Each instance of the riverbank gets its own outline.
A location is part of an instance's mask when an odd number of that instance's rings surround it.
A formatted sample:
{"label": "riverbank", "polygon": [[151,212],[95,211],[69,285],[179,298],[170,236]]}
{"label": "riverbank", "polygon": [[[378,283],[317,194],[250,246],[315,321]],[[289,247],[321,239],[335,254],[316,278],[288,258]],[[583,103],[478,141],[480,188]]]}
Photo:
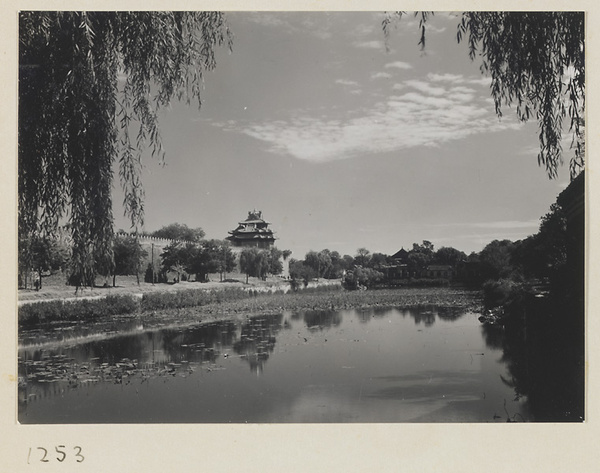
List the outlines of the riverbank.
{"label": "riverbank", "polygon": [[[114,296],[103,301],[84,301],[62,304],[62,309],[67,309],[66,315],[61,314],[58,308],[52,306],[60,303],[39,303],[22,307],[19,312],[20,341],[29,337],[31,333],[56,334],[49,339],[61,339],[74,329],[115,335],[113,325],[129,320],[134,327],[141,327],[145,330],[165,326],[179,326],[223,320],[246,319],[256,315],[265,315],[291,312],[322,311],[397,307],[410,308],[433,306],[441,307],[446,316],[450,317],[466,311],[479,312],[481,308],[480,292],[453,288],[419,288],[387,289],[364,291],[345,291],[339,285],[310,287],[298,292],[245,292],[239,289],[225,291],[189,292],[147,296],[139,302],[125,296]],[[110,302],[115,305],[109,307],[104,302]],[[51,308],[56,312],[49,312]]]}
{"label": "riverbank", "polygon": [[[221,282],[218,275],[210,275],[208,282],[182,281],[176,284],[172,283],[147,283],[142,280],[138,283],[136,276],[118,276],[116,280],[116,286],[112,287],[112,281],[106,281],[106,285],[102,284],[92,287],[81,287],[77,291],[75,287],[66,285],[64,275],[58,274],[44,278],[43,285],[40,290],[30,289],[18,289],[18,305],[22,305],[35,302],[46,301],[69,301],[91,299],[98,299],[112,295],[132,295],[140,298],[145,294],[154,293],[173,292],[198,289],[209,290],[228,288],[250,288],[258,290],[264,290],[268,288],[289,286],[289,281],[279,277],[269,277],[264,280],[258,278],[250,277],[246,285],[245,280],[245,274],[231,273],[227,275],[226,282]],[[322,280],[319,282],[323,284],[328,281]]]}
{"label": "riverbank", "polygon": [[478,292],[469,290],[450,288],[415,288],[383,289],[364,291],[351,291],[319,287],[314,289],[309,288],[302,291],[283,294],[261,294],[247,300],[231,301],[186,309],[180,311],[180,316],[191,317],[218,314],[236,314],[240,313],[250,316],[260,314],[267,314],[278,313],[289,310],[298,311],[321,310],[338,310],[399,307],[408,308],[431,306],[444,307],[450,309],[479,311],[481,307],[481,299]]}

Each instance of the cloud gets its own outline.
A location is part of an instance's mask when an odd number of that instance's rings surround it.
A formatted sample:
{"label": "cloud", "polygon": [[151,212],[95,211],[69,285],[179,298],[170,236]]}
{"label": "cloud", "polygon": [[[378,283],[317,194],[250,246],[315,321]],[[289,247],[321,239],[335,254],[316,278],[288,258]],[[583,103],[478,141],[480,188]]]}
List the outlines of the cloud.
{"label": "cloud", "polygon": [[[403,15],[399,22],[395,23],[397,27],[402,27],[404,31],[420,33],[420,23],[421,19],[420,15],[414,16],[414,14],[409,14],[407,15]],[[438,16],[437,12],[436,15],[429,18],[425,25],[426,30],[426,34],[437,34],[442,33],[446,31],[446,26],[437,26],[434,24],[437,20],[438,17],[448,17],[444,15]]]}
{"label": "cloud", "polygon": [[289,23],[284,16],[273,13],[263,12],[247,12],[244,17],[246,21],[247,21],[264,26],[271,27],[283,27],[287,29],[291,27]]}
{"label": "cloud", "polygon": [[454,103],[450,100],[445,98],[439,97],[433,97],[414,92],[409,92],[397,98],[402,102],[411,102],[428,107],[439,109],[443,109],[449,107]]}
{"label": "cloud", "polygon": [[354,95],[358,95],[362,94],[362,90],[359,87],[359,83],[355,81],[346,79],[336,79],[335,83],[344,87],[345,87],[346,91]]}
{"label": "cloud", "polygon": [[394,68],[408,70],[408,69],[412,69],[412,65],[408,63],[401,61],[397,61],[385,64],[384,68]]}
{"label": "cloud", "polygon": [[427,76],[428,79],[433,82],[440,82],[454,84],[468,84],[486,86],[490,87],[491,81],[491,77],[466,77],[460,74],[452,74],[446,73],[442,74],[432,73],[428,73]]}
{"label": "cloud", "polygon": [[308,34],[321,39],[326,40],[330,39],[333,35],[330,30],[331,24],[328,15],[317,14],[313,14],[305,12],[243,12],[243,16],[244,20],[266,27],[273,28],[292,34],[295,33]]}
{"label": "cloud", "polygon": [[426,27],[426,33],[442,33],[446,31],[446,27],[437,27],[431,24],[428,24]]}
{"label": "cloud", "polygon": [[455,223],[433,224],[434,227],[456,227],[469,228],[492,229],[512,229],[535,228],[539,227],[540,221],[538,220],[534,220],[520,221],[512,220],[510,221],[498,221],[484,222],[462,223]]}
{"label": "cloud", "polygon": [[460,247],[460,243],[471,242],[468,246],[479,246],[483,248],[492,240],[502,240],[507,239],[513,241],[521,240],[538,232],[540,223],[539,219],[535,220],[513,221],[499,221],[481,222],[461,223],[425,224],[426,227],[442,229],[443,235],[430,239],[440,245],[450,241],[452,246]]}
{"label": "cloud", "polygon": [[343,79],[339,79],[334,82],[337,84],[348,86],[358,86],[359,84],[355,81]]}
{"label": "cloud", "polygon": [[390,78],[392,77],[392,75],[388,73],[384,72],[378,72],[371,75],[371,79]]}
{"label": "cloud", "polygon": [[473,99],[474,98],[474,94],[468,93],[457,92],[453,92],[446,96],[451,100],[455,101],[468,102],[468,101]]}
{"label": "cloud", "polygon": [[490,87],[492,81],[491,77],[484,77],[486,76],[476,79],[469,79],[466,83],[478,85]]}
{"label": "cloud", "polygon": [[442,87],[436,87],[431,85],[426,82],[414,80],[408,80],[403,82],[404,84],[416,89],[424,93],[425,93],[437,96],[447,93],[446,89]]}
{"label": "cloud", "polygon": [[369,41],[358,41],[353,43],[354,46],[358,48],[369,49],[385,49],[385,44],[383,41],[379,40],[373,40]]}
{"label": "cloud", "polygon": [[[283,120],[255,122],[238,121],[216,124],[225,130],[245,134],[266,143],[271,152],[314,162],[334,161],[367,154],[395,152],[417,147],[439,147],[448,142],[463,139],[472,135],[519,128],[522,124],[510,118],[499,121],[492,108],[485,101],[485,97],[471,88],[461,85],[469,80],[461,76],[445,76],[441,78],[435,75],[420,81],[409,80],[393,85],[391,89],[404,92],[390,95],[364,106],[342,112],[328,110],[325,116],[322,111],[295,111],[289,119]],[[335,82],[348,88],[351,93],[360,94],[357,82],[346,79],[339,79]]]}
{"label": "cloud", "polygon": [[379,34],[380,30],[374,25],[380,25],[381,21],[378,16],[374,16],[372,21],[368,23],[363,23],[356,25],[354,29],[349,34],[355,37],[367,36],[374,33]]}
{"label": "cloud", "polygon": [[454,74],[446,73],[442,74],[432,73],[428,73],[427,76],[428,79],[434,82],[439,82],[462,83],[464,80],[464,76],[459,74]]}

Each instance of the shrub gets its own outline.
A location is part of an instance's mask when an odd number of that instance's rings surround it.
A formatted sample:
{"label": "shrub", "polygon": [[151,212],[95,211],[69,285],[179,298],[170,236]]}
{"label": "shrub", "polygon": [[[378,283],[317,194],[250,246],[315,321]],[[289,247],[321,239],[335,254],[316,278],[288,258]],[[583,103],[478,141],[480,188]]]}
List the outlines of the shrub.
{"label": "shrub", "polygon": [[483,285],[483,300],[485,307],[492,308],[490,307],[504,306],[508,305],[514,300],[522,295],[524,291],[523,285],[510,279],[501,279],[497,280],[488,280]]}
{"label": "shrub", "polygon": [[97,318],[115,315],[120,315],[129,314],[138,311],[140,307],[139,301],[131,295],[110,295],[101,299],[83,299],[72,301],[49,301],[26,304],[19,307],[18,314],[19,325],[29,325],[48,322],[59,321],[93,320]]}
{"label": "shrub", "polygon": [[143,295],[141,306],[141,311],[160,310],[201,306],[213,303],[220,303],[247,298],[249,294],[240,288],[229,288],[222,290],[212,290],[210,291],[201,289],[193,290],[185,290],[173,292],[149,293]]}
{"label": "shrub", "polygon": [[449,286],[449,280],[441,278],[434,279],[424,278],[422,279],[409,279],[408,284],[406,285],[413,287],[444,287]]}
{"label": "shrub", "polygon": [[344,277],[343,284],[345,288],[350,290],[373,287],[383,279],[383,274],[380,272],[370,268],[365,268],[358,266],[352,270],[348,271]]}
{"label": "shrub", "polygon": [[329,284],[325,285],[320,285],[313,287],[306,287],[300,291],[304,294],[309,294],[322,293],[338,291],[342,290],[342,286],[338,284]]}

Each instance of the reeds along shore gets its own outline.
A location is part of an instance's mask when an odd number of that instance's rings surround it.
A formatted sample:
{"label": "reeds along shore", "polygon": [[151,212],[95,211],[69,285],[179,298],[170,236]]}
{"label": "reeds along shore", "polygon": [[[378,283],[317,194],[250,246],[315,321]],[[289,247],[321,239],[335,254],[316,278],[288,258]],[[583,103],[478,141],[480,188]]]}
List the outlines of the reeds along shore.
{"label": "reeds along shore", "polygon": [[18,315],[19,325],[23,327],[58,321],[92,321],[119,315],[148,315],[160,315],[160,312],[178,310],[178,315],[184,319],[197,316],[218,314],[224,317],[242,313],[250,315],[261,313],[270,313],[286,310],[329,310],[374,307],[389,307],[393,306],[412,307],[432,305],[478,310],[482,304],[478,292],[452,288],[424,288],[386,289],[366,291],[347,291],[338,286],[322,286],[294,292],[286,292],[279,290],[269,293],[233,288],[218,290],[188,290],[182,291],[144,294],[141,298],[133,295],[113,295],[98,299],[84,299],[76,301],[50,301],[27,304],[20,307]]}

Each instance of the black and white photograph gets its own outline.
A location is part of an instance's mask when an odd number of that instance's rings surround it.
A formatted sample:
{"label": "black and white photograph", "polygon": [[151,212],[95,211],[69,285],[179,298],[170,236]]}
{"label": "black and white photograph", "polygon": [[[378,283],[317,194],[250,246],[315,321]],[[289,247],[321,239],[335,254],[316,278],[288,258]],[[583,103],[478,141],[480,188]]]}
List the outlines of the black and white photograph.
{"label": "black and white photograph", "polygon": [[[504,438],[532,427],[585,429],[590,420],[589,290],[590,140],[586,87],[589,77],[589,13],[582,8],[428,11],[331,9],[264,10],[175,8],[97,9],[69,4],[69,9],[19,8],[13,12],[16,86],[14,204],[14,320],[14,376],[10,374],[15,424],[23,432],[48,432],[47,428],[103,430],[144,426],[161,437],[161,429],[189,427],[223,442],[264,445],[286,429],[396,429],[406,434],[426,424],[451,436],[454,428],[490,429],[501,423]],[[54,437],[21,448],[18,466],[75,468],[93,458],[88,446]],[[516,464],[511,452],[477,436],[480,449],[473,458],[498,457],[492,472]],[[427,460],[420,471],[433,470],[438,461]],[[391,465],[372,463],[376,471],[392,471]],[[587,448],[589,438],[572,449]]]}

